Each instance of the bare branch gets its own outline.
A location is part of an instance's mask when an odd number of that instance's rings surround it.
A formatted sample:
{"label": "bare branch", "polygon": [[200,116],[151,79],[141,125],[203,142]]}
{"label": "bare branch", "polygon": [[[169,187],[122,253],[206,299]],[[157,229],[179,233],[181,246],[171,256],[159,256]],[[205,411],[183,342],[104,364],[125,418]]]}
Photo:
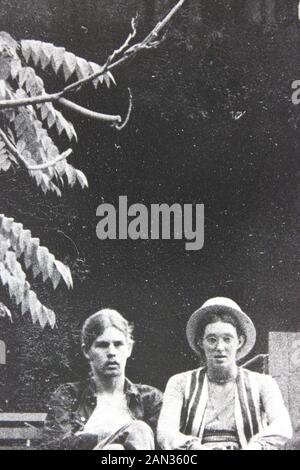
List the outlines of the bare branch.
{"label": "bare branch", "polygon": [[43,164],[33,166],[27,165],[27,169],[30,171],[40,171],[54,166],[61,161],[64,160],[70,156],[72,152],[72,149],[68,149],[68,150],[64,152],[56,158],[52,160],[51,161],[51,162]]}
{"label": "bare branch", "polygon": [[[5,109],[44,103],[47,102],[61,101],[61,99],[65,94],[74,90],[92,81],[124,63],[135,56],[135,55],[142,50],[157,47],[158,43],[157,38],[162,29],[166,26],[178,11],[182,7],[186,0],[179,0],[163,20],[159,22],[143,41],[132,46],[126,50],[130,42],[136,35],[136,29],[135,20],[132,20],[132,31],[123,45],[111,55],[103,66],[99,71],[92,74],[87,77],[77,81],[64,88],[64,89],[57,93],[53,94],[42,95],[25,99],[15,100],[6,100],[0,101],[0,110]],[[113,61],[121,52],[123,55],[120,59]]]}
{"label": "bare branch", "polygon": [[126,50],[129,46],[132,39],[136,36],[137,32],[136,26],[137,24],[137,16],[134,18],[132,18],[131,23],[132,31],[128,36],[126,40],[122,46],[118,49],[113,52],[113,53],[109,58],[107,62],[109,64],[111,64],[115,58]]}
{"label": "bare branch", "polygon": [[44,164],[36,165],[29,165],[26,160],[21,154],[2,129],[0,129],[0,135],[6,145],[13,156],[15,156],[21,163],[24,168],[29,171],[40,171],[54,166],[59,162],[65,159],[72,153],[72,149],[69,149],[59,156],[51,161]]}
{"label": "bare branch", "polygon": [[107,122],[112,122],[110,123],[116,124],[121,122],[121,116],[117,115],[108,115],[100,113],[95,112],[83,107],[76,104],[64,98],[60,98],[59,103],[68,108],[85,116],[89,118]]}
{"label": "bare branch", "polygon": [[133,100],[132,93],[130,88],[128,88],[129,94],[129,106],[127,114],[125,119],[123,123],[119,125],[115,125],[115,128],[119,131],[123,130],[125,128],[129,121],[133,107]]}
{"label": "bare branch", "polygon": [[184,4],[186,0],[180,0],[166,16],[165,18],[158,23],[150,33],[144,40],[142,43],[143,45],[151,43],[154,38],[154,40],[156,39],[158,35],[163,29],[170,21],[173,17],[183,5]]}
{"label": "bare branch", "polygon": [[60,98],[60,94],[55,93],[57,94],[47,94],[26,98],[11,100],[1,100],[0,103],[0,110],[5,109],[22,107],[23,106],[28,106],[37,104],[41,104],[47,102],[52,102],[56,101]]}

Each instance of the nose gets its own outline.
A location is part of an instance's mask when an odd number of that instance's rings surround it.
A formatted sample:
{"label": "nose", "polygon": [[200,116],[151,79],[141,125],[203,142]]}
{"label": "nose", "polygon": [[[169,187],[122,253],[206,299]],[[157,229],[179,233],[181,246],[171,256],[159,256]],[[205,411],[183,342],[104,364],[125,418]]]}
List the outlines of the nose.
{"label": "nose", "polygon": [[109,344],[111,345],[109,346],[107,352],[107,356],[110,358],[115,356],[116,354],[116,349],[114,345],[113,344]]}
{"label": "nose", "polygon": [[223,339],[221,337],[218,341],[216,348],[218,352],[223,352],[225,348],[225,343]]}

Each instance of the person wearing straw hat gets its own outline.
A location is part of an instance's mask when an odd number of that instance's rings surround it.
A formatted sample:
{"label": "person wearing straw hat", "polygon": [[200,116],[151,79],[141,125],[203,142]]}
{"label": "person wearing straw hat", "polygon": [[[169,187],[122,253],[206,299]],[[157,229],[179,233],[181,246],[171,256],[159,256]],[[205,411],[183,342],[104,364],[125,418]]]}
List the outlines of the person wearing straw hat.
{"label": "person wearing straw hat", "polygon": [[291,421],[278,386],[272,377],[247,370],[237,366],[237,362],[249,354],[256,342],[256,330],[251,320],[233,300],[220,297],[209,300],[190,317],[186,329],[187,339],[192,350],[207,364],[195,370],[175,375],[169,380],[165,393],[157,430],[158,442],[162,449],[211,450],[273,450],[283,448],[292,435]]}

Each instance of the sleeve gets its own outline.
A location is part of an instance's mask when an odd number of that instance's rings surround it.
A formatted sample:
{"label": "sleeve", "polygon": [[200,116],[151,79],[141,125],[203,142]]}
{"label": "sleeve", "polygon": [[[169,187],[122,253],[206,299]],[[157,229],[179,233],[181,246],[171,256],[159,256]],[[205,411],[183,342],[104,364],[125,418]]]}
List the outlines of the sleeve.
{"label": "sleeve", "polygon": [[158,420],[162,405],[163,395],[161,391],[155,388],[151,387],[146,397],[145,404],[145,421],[151,428],[156,435]]}
{"label": "sleeve", "polygon": [[266,426],[262,432],[252,438],[249,446],[257,444],[264,450],[270,450],[283,449],[287,443],[292,438],[293,432],[290,417],[287,409],[285,406],[281,392],[277,383],[271,376],[263,376],[263,379],[260,392],[262,405],[265,412],[266,420]]}
{"label": "sleeve", "polygon": [[77,436],[75,430],[79,428],[79,423],[76,422],[75,414],[72,410],[76,398],[73,390],[70,384],[61,386],[52,396],[48,405],[48,412],[45,423],[43,433],[43,448],[51,450],[68,450],[93,449],[97,444],[97,435],[83,434]]}
{"label": "sleeve", "polygon": [[186,378],[185,374],[180,374],[171,378],[168,383],[165,391],[161,413],[159,418],[157,434],[158,442],[161,448],[165,450],[187,449],[192,442],[200,440],[194,436],[189,436],[180,432],[181,422],[181,415],[184,402],[184,398]]}

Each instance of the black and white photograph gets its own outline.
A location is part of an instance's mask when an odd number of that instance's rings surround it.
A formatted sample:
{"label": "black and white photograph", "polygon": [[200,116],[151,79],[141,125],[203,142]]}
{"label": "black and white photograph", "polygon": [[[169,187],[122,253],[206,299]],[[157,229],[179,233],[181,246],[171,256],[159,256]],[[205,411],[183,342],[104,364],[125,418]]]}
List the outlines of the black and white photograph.
{"label": "black and white photograph", "polygon": [[131,468],[141,464],[200,464],[200,450],[300,450],[300,22],[300,0],[0,0],[0,450],[98,450],[101,465],[119,464]]}

